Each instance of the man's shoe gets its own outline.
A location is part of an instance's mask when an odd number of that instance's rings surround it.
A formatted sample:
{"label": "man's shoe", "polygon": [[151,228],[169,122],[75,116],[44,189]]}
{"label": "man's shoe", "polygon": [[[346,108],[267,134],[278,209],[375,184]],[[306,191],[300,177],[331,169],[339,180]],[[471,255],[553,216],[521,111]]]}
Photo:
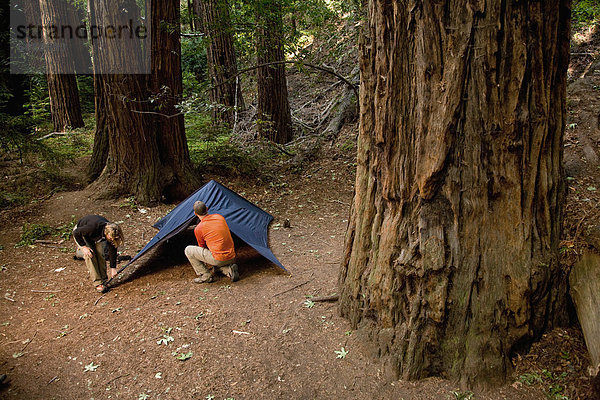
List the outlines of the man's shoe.
{"label": "man's shoe", "polygon": [[231,264],[229,268],[230,270],[228,275],[233,283],[239,280],[239,273],[237,264],[233,263],[235,264]]}
{"label": "man's shoe", "polygon": [[209,277],[198,277],[194,279],[193,280],[194,283],[199,283],[197,284],[204,283],[210,283],[214,281],[213,277],[211,276],[207,276]]}

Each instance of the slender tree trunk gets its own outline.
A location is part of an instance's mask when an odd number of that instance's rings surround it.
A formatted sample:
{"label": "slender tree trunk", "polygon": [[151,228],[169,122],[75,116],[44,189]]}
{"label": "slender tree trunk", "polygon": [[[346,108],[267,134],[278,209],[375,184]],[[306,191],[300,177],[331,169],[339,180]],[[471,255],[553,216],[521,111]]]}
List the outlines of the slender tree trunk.
{"label": "slender tree trunk", "polygon": [[[4,96],[10,96],[10,101],[3,101],[0,105],[0,112],[15,116],[21,115],[26,111],[25,107],[26,97],[25,88],[27,87],[30,77],[23,74],[18,75],[10,73],[10,64],[4,61],[0,66],[0,89]],[[7,41],[10,36],[11,22],[11,6],[14,2],[3,2],[0,6],[0,37]],[[0,60],[9,60],[11,56],[10,46],[6,45],[0,47]],[[27,25],[31,23],[28,19],[27,6],[24,4],[24,17]]]}
{"label": "slender tree trunk", "polygon": [[[288,99],[287,83],[284,64],[260,67],[257,71],[258,97],[258,128],[261,136],[278,143],[288,143],[292,137],[292,131],[291,116]],[[282,10],[280,0],[258,0],[257,5],[257,64],[262,64],[284,60]]]}
{"label": "slender tree trunk", "polygon": [[381,356],[403,379],[417,379],[432,375],[446,376],[467,386],[503,383],[511,371],[511,355],[526,348],[547,329],[565,321],[566,277],[557,260],[564,187],[562,165],[562,148],[565,118],[566,72],[569,57],[570,1],[514,2],[487,0],[476,2],[394,2],[371,0],[368,7],[369,20],[361,40],[360,128],[355,196],[346,241],[346,250],[340,274],[340,312],[365,339],[375,354]]}
{"label": "slender tree trunk", "polygon": [[[108,142],[110,125],[107,113],[107,101],[104,89],[103,75],[99,74],[99,67],[96,62],[93,66],[94,76],[94,90],[95,118],[96,124],[93,149],[91,158],[86,171],[86,175],[88,182],[92,182],[100,176],[105,166],[108,155],[109,144]],[[92,59],[97,60],[101,57],[98,40],[92,38],[91,42],[92,46]],[[88,21],[96,21],[95,7],[94,0],[88,0]]]}
{"label": "slender tree trunk", "polygon": [[94,74],[94,87],[95,115],[96,125],[92,155],[89,163],[87,167],[86,174],[88,182],[92,182],[99,177],[105,167],[108,154],[109,145],[108,141],[110,128],[109,119],[107,113],[107,105],[106,94],[104,88],[103,76],[99,74]]}
{"label": "slender tree trunk", "polygon": [[[70,49],[69,40],[54,39],[47,28],[44,32],[44,41],[47,46],[53,48],[44,50],[47,72],[47,78],[52,119],[55,131],[62,132],[69,128],[84,127],[80,106],[79,96],[74,68],[73,55]],[[62,0],[39,0],[39,9],[43,26],[74,26],[69,17],[73,15],[69,8],[73,6]]]}
{"label": "slender tree trunk", "polygon": [[[117,73],[105,74],[101,80],[106,100],[109,129],[109,147],[106,165],[101,175],[91,186],[103,197],[116,197],[120,195],[134,195],[140,203],[152,203],[161,199],[163,178],[159,154],[156,131],[147,124],[148,101],[147,82],[145,76],[122,72],[141,70],[138,63],[142,62],[142,52],[137,40],[114,40],[99,34],[98,45],[101,50],[94,59],[96,69],[101,72],[112,71]],[[137,21],[140,13],[134,0],[119,0],[115,3],[102,0],[91,0],[93,4],[96,26],[102,27],[115,26],[127,26],[130,19]]]}
{"label": "slender tree trunk", "polygon": [[197,0],[187,0],[188,10],[188,16],[190,23],[190,30],[195,31],[201,30],[198,26],[197,19],[196,6]]}
{"label": "slender tree trunk", "polygon": [[234,126],[235,111],[245,108],[240,85],[237,80],[230,81],[231,77],[237,75],[237,65],[236,56],[233,44],[232,28],[229,11],[229,5],[227,0],[195,0],[201,18],[203,31],[208,40],[207,54],[208,68],[212,87],[210,93],[210,99],[213,104],[212,116],[215,123],[230,126]]}
{"label": "slender tree trunk", "polygon": [[199,187],[200,181],[193,169],[189,154],[184,126],[184,116],[175,106],[181,101],[182,91],[181,53],[180,34],[180,6],[178,0],[164,0],[160,2],[153,0],[151,9],[152,37],[151,53],[152,65],[151,88],[155,113],[152,117],[154,121],[154,127],[158,135],[159,150],[164,178],[164,184],[163,194],[168,201],[182,200]]}

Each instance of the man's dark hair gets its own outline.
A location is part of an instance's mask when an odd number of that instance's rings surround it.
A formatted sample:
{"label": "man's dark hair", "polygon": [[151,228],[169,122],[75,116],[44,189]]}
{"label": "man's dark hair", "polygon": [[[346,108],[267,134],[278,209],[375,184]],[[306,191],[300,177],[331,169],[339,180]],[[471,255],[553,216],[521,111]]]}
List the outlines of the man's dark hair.
{"label": "man's dark hair", "polygon": [[194,204],[193,208],[195,213],[200,216],[206,215],[207,213],[207,208],[204,202],[200,201],[196,201]]}

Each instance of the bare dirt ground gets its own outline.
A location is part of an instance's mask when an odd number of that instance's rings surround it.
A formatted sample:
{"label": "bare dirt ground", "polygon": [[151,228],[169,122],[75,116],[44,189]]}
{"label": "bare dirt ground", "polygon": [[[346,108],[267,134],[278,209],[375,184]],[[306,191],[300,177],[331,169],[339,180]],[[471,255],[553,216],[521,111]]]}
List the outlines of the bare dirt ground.
{"label": "bare dirt ground", "polygon": [[[232,283],[225,276],[210,284],[193,284],[194,273],[183,254],[183,247],[194,239],[186,234],[155,250],[125,270],[119,284],[104,296],[94,292],[83,263],[72,258],[73,242],[39,244],[15,249],[25,222],[60,226],[89,213],[99,213],[114,221],[121,222],[127,239],[121,253],[133,256],[155,233],[151,225],[173,206],[137,207],[126,200],[98,201],[86,190],[54,193],[19,209],[0,211],[0,373],[9,374],[9,384],[0,387],[0,399],[443,399],[469,398],[468,393],[440,377],[409,383],[389,377],[375,359],[369,357],[346,320],[338,316],[336,302],[310,302],[310,297],[335,294],[354,181],[354,160],[340,153],[357,130],[348,126],[337,141],[299,173],[286,172],[271,182],[213,177],[276,216],[270,228],[271,247],[289,273],[275,267],[246,248],[240,250],[240,281]],[[565,170],[569,178],[563,246],[566,269],[589,247],[584,240],[586,227],[600,224],[600,166],[597,159],[600,137],[598,118],[600,110],[600,67],[596,74],[587,55],[574,59],[569,90],[569,117],[565,141]],[[574,399],[593,399],[596,393],[585,372],[589,362],[580,330],[577,326],[552,330],[527,354],[516,356],[514,382],[490,392],[475,393],[472,399],[546,399],[549,381],[563,388],[557,393]],[[598,45],[578,50],[582,53],[594,52]],[[73,172],[84,167],[83,159]],[[290,228],[282,225],[289,218]],[[535,377],[545,377],[543,384]]]}
{"label": "bare dirt ground", "polygon": [[[323,159],[304,172],[270,185],[247,181],[220,181],[277,217],[271,225],[270,243],[289,274],[256,256],[250,249],[241,249],[240,280],[232,284],[226,276],[211,284],[193,284],[194,273],[181,251],[186,243],[193,243],[193,237],[185,235],[153,252],[125,270],[122,282],[103,297],[92,289],[83,262],[72,259],[73,242],[16,248],[24,221],[58,226],[88,213],[99,213],[114,221],[122,221],[126,238],[123,254],[133,255],[155,234],[151,225],[172,207],[163,205],[153,208],[130,207],[126,199],[115,201],[92,200],[88,191],[63,192],[20,210],[2,212],[0,294],[0,372],[9,374],[10,384],[1,388],[0,398],[11,399],[163,399],[238,399],[401,399],[452,399],[462,392],[454,384],[438,378],[417,382],[402,382],[385,375],[375,359],[368,358],[346,321],[338,316],[335,302],[306,302],[310,297],[336,293],[337,276],[353,188],[353,165],[348,159]],[[540,391],[519,384],[484,394],[477,394],[477,399],[542,399]],[[291,228],[283,228],[284,219],[289,219]],[[337,358],[342,349],[348,353],[344,358]]]}

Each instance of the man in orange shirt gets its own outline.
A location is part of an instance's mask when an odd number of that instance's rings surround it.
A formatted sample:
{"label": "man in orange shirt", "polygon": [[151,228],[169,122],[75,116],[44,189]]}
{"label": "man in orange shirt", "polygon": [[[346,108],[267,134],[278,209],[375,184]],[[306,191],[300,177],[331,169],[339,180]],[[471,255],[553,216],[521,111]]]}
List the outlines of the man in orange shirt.
{"label": "man in orange shirt", "polygon": [[193,206],[195,215],[199,218],[200,222],[194,230],[198,246],[189,245],[185,249],[185,254],[198,276],[192,282],[199,283],[206,283],[213,282],[214,278],[213,274],[207,265],[212,266],[213,271],[217,269],[230,278],[232,282],[238,281],[239,277],[238,267],[234,260],[236,256],[232,237],[224,217],[218,214],[208,214],[206,204],[201,201],[196,201]]}

